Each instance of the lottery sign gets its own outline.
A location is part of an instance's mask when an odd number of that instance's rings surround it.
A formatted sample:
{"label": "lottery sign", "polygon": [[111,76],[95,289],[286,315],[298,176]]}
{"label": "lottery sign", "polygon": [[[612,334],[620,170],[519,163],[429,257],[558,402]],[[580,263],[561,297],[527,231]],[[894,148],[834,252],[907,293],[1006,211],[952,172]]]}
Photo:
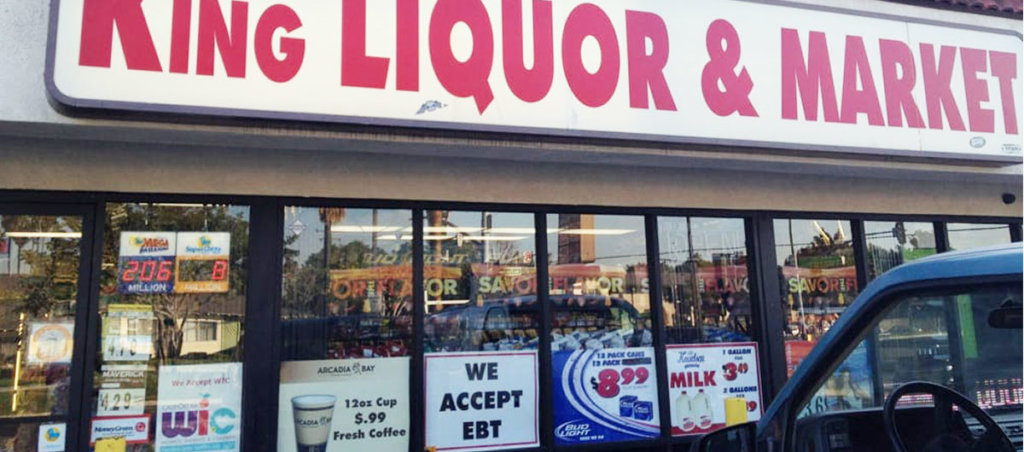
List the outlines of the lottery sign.
{"label": "lottery sign", "polygon": [[227,293],[229,285],[230,233],[220,232],[148,232],[126,231],[121,233],[118,266],[118,292],[124,294],[191,293]]}

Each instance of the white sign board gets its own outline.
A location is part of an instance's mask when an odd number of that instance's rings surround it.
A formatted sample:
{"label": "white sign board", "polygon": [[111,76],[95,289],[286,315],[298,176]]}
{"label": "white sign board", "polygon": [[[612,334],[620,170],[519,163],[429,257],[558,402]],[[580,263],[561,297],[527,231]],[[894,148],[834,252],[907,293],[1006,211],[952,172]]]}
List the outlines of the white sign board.
{"label": "white sign board", "polygon": [[426,445],[437,450],[491,450],[539,447],[538,426],[538,376],[536,351],[517,352],[467,353],[429,353],[424,356],[426,397],[425,417]]}
{"label": "white sign board", "polygon": [[387,358],[282,362],[278,422],[278,451],[287,452],[314,450],[337,452],[352,450],[408,450],[410,428],[409,371],[409,357]]}
{"label": "white sign board", "polygon": [[161,366],[159,371],[156,440],[156,452],[192,450],[215,451],[240,451],[242,383],[242,363],[222,363],[217,364]]}
{"label": "white sign board", "polygon": [[763,410],[760,386],[760,370],[756,343],[737,343],[672,345],[666,346],[666,355],[669,378],[669,396],[673,435],[680,436],[704,434],[733,424],[759,420]]}
{"label": "white sign board", "polygon": [[740,0],[532,1],[426,0],[406,2],[351,0],[328,2],[269,0],[198,2],[126,2],[115,8],[84,0],[55,0],[47,73],[50,92],[61,103],[83,107],[442,128],[846,152],[860,152],[1021,161],[1021,37],[1010,32],[860,14],[845,10]]}

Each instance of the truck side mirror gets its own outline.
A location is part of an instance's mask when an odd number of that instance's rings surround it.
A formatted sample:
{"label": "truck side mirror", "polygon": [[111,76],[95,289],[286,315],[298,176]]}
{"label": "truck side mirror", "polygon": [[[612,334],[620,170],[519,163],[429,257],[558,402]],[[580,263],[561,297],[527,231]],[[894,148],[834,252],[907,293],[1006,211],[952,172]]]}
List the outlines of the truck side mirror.
{"label": "truck side mirror", "polygon": [[691,452],[755,452],[756,422],[749,422],[729,427],[707,434],[703,436],[691,446]]}

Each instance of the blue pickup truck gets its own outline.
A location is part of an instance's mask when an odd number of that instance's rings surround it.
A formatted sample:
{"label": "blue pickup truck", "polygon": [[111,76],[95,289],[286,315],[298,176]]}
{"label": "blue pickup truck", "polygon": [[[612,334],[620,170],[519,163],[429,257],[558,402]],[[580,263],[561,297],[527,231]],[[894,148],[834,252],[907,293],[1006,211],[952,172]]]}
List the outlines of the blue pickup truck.
{"label": "blue pickup truck", "polygon": [[737,425],[706,435],[692,444],[692,451],[825,452],[880,451],[907,452],[1010,452],[1022,449],[1022,364],[1022,291],[1024,252],[1019,244],[951,253],[930,257],[893,269],[870,284],[798,368],[759,422]]}

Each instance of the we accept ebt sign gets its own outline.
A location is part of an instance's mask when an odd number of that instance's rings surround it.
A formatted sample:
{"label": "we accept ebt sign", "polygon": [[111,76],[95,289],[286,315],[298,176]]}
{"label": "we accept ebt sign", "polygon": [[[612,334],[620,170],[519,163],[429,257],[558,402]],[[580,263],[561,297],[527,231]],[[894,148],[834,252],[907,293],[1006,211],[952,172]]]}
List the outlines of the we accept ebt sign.
{"label": "we accept ebt sign", "polygon": [[744,0],[591,0],[333,0],[54,0],[47,75],[52,96],[71,106],[357,123],[786,148],[1020,161],[1021,38],[1018,34],[831,9]]}
{"label": "we accept ebt sign", "polygon": [[537,351],[517,352],[473,353],[429,353],[425,355],[426,399],[425,411],[426,431],[426,445],[440,450],[490,450],[539,447]]}

